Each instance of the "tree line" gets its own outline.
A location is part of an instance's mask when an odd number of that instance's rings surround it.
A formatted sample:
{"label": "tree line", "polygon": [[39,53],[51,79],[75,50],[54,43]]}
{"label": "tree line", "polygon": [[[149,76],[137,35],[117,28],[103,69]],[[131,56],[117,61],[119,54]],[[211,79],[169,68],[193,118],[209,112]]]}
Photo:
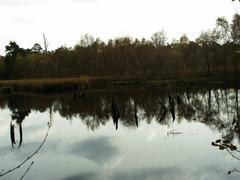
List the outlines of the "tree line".
{"label": "tree line", "polygon": [[211,30],[203,31],[195,41],[190,41],[184,33],[179,40],[174,40],[168,44],[166,40],[167,38],[164,31],[154,33],[149,40],[143,38],[139,39],[128,37],[123,37],[111,39],[106,42],[87,34],[82,37],[78,44],[70,48],[62,46],[53,51],[49,51],[43,50],[41,46],[37,43],[30,49],[21,48],[16,42],[12,41],[7,45],[5,50],[6,54],[4,57],[0,57],[0,75],[1,79],[17,79],[40,78],[55,78],[68,77],[91,76],[100,76],[143,77],[151,79],[162,79],[186,76],[203,76],[218,75],[231,76],[239,73],[240,60],[240,14],[234,14],[232,21],[228,22],[226,18],[222,17],[217,18],[215,27]]}

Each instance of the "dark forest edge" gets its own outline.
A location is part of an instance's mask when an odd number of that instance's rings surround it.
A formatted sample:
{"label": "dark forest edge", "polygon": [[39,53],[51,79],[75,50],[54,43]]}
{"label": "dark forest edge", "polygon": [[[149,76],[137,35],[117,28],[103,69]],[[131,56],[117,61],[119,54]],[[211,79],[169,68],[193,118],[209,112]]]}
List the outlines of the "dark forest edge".
{"label": "dark forest edge", "polygon": [[6,47],[6,53],[5,57],[0,57],[0,86],[2,91],[19,91],[52,92],[60,90],[69,90],[78,86],[85,86],[93,88],[98,88],[128,85],[140,85],[175,86],[219,84],[232,84],[238,82],[240,59],[240,14],[234,14],[231,24],[223,17],[217,18],[215,28],[201,33],[195,41],[190,41],[185,34],[178,40],[167,43],[167,38],[164,31],[157,32],[153,34],[150,40],[144,39],[139,40],[129,37],[123,37],[105,42],[98,38],[96,39],[90,35],[84,35],[75,47],[61,47],[53,51],[48,51],[48,43],[44,35],[44,49],[37,43],[30,49],[21,48],[16,42],[12,41]]}

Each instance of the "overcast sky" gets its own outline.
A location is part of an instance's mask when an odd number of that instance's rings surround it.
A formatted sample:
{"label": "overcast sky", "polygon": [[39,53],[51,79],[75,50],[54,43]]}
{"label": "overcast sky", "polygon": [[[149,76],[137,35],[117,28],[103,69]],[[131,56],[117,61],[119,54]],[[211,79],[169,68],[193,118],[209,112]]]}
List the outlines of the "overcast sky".
{"label": "overcast sky", "polygon": [[202,30],[206,30],[214,26],[216,18],[223,16],[231,20],[233,14],[239,12],[240,8],[240,3],[229,0],[0,0],[0,54],[4,54],[5,45],[11,40],[15,41],[21,46],[25,48],[30,48],[36,42],[43,44],[42,35],[43,31],[46,35],[50,44],[49,48],[54,49],[62,45],[71,46],[75,45],[85,33],[91,34],[95,37],[99,37],[104,40],[121,36],[130,36],[140,38],[144,37],[149,38],[155,32],[164,29],[168,37],[169,42],[174,38],[178,39],[185,32],[190,39],[194,40]]}

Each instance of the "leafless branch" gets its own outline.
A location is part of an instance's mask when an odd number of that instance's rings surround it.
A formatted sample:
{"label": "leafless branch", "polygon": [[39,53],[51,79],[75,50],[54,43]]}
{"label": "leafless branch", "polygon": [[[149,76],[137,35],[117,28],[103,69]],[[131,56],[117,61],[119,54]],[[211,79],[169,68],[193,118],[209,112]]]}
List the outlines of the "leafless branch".
{"label": "leafless branch", "polygon": [[26,175],[27,174],[31,167],[34,163],[35,162],[31,162],[30,166],[28,168],[25,172],[21,177],[20,180],[22,180]]}
{"label": "leafless branch", "polygon": [[229,175],[234,172],[240,173],[240,170],[236,169],[237,168],[232,169],[234,170],[228,171],[228,175]]}
{"label": "leafless branch", "polygon": [[2,169],[0,173],[0,175],[3,173],[4,169]]}
{"label": "leafless branch", "polygon": [[226,149],[229,153],[231,156],[240,161],[240,159],[233,154],[229,149]]}

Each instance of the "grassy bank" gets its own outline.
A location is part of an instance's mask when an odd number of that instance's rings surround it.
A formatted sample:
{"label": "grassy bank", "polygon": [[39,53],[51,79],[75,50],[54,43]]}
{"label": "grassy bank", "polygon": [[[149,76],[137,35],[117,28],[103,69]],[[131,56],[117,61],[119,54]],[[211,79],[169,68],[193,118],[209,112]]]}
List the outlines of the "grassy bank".
{"label": "grassy bank", "polygon": [[91,90],[106,89],[117,88],[136,87],[147,88],[151,89],[156,87],[160,88],[187,87],[214,86],[212,87],[219,86],[234,87],[240,84],[240,81],[234,76],[230,77],[212,76],[206,77],[186,77],[166,79],[152,79],[136,77],[90,77],[68,78],[42,79],[15,80],[6,80],[0,81],[0,92],[6,93],[23,92],[46,93],[53,93],[71,91],[77,86],[86,89]]}

